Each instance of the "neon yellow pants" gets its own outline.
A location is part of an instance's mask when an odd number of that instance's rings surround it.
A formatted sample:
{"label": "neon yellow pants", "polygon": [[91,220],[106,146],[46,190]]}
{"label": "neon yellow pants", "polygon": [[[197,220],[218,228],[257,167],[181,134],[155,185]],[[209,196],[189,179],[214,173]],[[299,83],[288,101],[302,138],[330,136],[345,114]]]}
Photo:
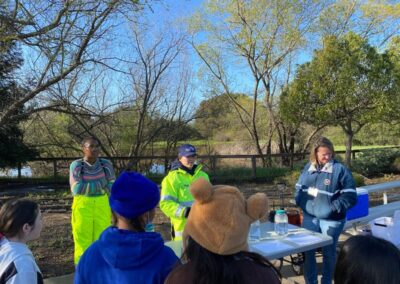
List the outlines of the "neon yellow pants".
{"label": "neon yellow pants", "polygon": [[103,230],[111,225],[111,211],[107,195],[90,197],[79,195],[74,197],[72,207],[72,214],[71,221],[74,244],[74,262],[76,266],[80,258],[84,252],[94,241],[98,239]]}

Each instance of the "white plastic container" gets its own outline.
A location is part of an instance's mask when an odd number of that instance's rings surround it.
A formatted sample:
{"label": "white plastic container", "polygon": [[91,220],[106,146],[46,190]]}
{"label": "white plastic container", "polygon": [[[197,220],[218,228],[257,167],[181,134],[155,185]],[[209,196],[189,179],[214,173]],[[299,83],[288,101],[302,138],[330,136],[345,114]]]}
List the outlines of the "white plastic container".
{"label": "white plastic container", "polygon": [[285,210],[277,210],[274,219],[275,227],[275,231],[277,234],[282,236],[287,234],[288,232],[288,217]]}
{"label": "white plastic container", "polygon": [[375,219],[372,221],[370,223],[372,234],[373,236],[387,240],[391,242],[396,246],[400,246],[400,212],[399,214],[396,210],[395,216],[394,218],[388,217],[382,217]]}

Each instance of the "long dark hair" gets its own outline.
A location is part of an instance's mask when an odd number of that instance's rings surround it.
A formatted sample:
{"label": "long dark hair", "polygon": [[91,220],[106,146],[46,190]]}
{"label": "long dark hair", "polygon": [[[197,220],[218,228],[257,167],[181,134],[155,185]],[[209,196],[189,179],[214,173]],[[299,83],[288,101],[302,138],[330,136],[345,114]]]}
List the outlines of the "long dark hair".
{"label": "long dark hair", "polygon": [[37,217],[39,213],[39,208],[37,203],[33,201],[22,199],[13,199],[8,201],[1,206],[0,213],[0,231],[4,236],[9,237],[13,237],[19,235],[24,224],[28,224],[31,226],[33,226]]}
{"label": "long dark hair", "polygon": [[200,245],[189,236],[187,241],[187,245],[181,259],[183,263],[190,261],[193,263],[194,271],[193,280],[194,278],[194,284],[208,284],[213,283],[236,284],[244,284],[244,278],[240,270],[238,259],[243,259],[247,258],[250,259],[256,263],[269,267],[275,270],[276,274],[281,278],[279,271],[264,257],[256,253],[243,251],[232,255],[219,255],[207,250]]}
{"label": "long dark hair", "polygon": [[395,245],[385,240],[370,236],[357,235],[350,238],[344,243],[339,253],[334,274],[334,280],[335,284],[377,284],[381,283],[390,284],[396,284],[400,283],[400,252]]}
{"label": "long dark hair", "polygon": [[[127,219],[132,228],[134,232],[145,232],[145,223],[139,217],[135,217],[137,218]],[[117,226],[118,216],[121,218],[121,216],[116,213],[112,211],[112,222],[113,226]],[[124,218],[123,216],[122,218]]]}

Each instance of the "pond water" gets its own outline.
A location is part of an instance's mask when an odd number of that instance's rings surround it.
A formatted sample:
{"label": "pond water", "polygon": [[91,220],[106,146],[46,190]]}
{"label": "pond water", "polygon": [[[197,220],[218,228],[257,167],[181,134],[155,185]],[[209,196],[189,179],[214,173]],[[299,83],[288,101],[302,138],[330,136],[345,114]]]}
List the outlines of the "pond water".
{"label": "pond water", "polygon": [[[17,177],[18,175],[18,169],[16,168],[12,168],[10,169],[6,169],[0,170],[0,177]],[[22,167],[21,172],[21,176],[24,177],[32,177],[32,171],[30,167],[28,166],[24,166],[26,167]]]}

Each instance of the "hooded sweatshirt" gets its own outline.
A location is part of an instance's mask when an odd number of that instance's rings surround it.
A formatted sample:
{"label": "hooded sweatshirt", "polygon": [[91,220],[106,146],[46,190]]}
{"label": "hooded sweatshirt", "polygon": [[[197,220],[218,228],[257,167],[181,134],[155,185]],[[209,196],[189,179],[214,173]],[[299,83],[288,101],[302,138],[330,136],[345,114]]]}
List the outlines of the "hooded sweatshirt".
{"label": "hooded sweatshirt", "polygon": [[179,262],[178,258],[170,248],[165,246],[162,238],[160,234],[155,232],[134,232],[126,230],[122,230],[115,227],[108,227],[102,234],[99,239],[95,242],[85,251],[78,264],[75,275],[75,283],[135,283],[139,284],[146,283],[163,283],[165,279],[174,266]]}
{"label": "hooded sweatshirt", "polygon": [[36,263],[31,251],[29,249],[26,244],[17,242],[12,242],[4,237],[0,239],[0,284],[39,284],[43,283],[42,275]]}

